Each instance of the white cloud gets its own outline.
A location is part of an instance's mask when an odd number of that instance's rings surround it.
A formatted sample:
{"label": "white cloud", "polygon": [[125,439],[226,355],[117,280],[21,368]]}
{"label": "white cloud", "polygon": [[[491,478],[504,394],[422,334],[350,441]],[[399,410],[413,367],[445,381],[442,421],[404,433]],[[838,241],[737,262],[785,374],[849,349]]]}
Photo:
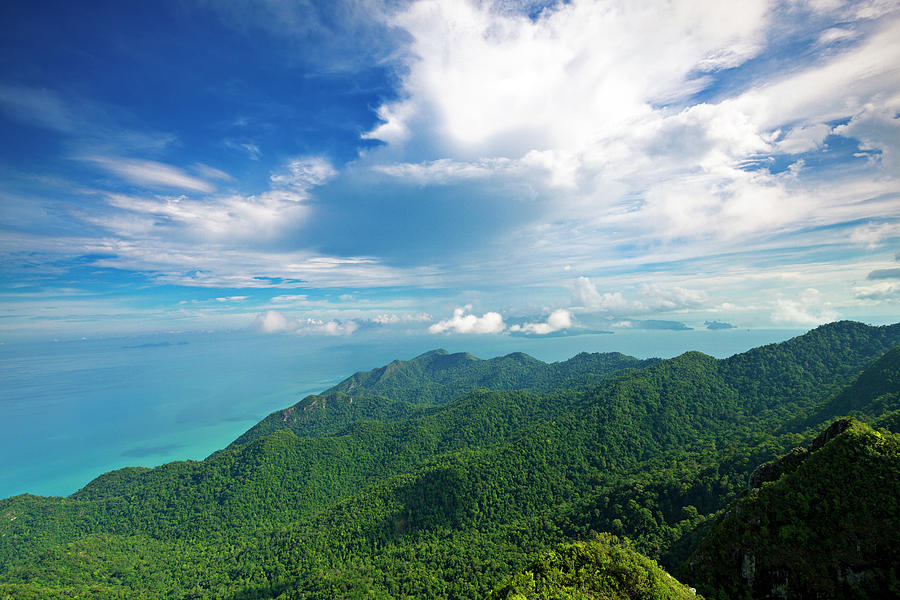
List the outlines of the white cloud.
{"label": "white cloud", "polygon": [[144,240],[154,237],[172,242],[195,239],[229,241],[269,240],[278,235],[287,227],[302,220],[306,216],[308,208],[301,202],[306,198],[287,191],[269,191],[253,196],[236,195],[197,199],[186,196],[164,196],[142,197],[119,194],[108,194],[107,203],[122,212],[100,215],[86,215],[85,219],[105,227],[125,239]]}
{"label": "white cloud", "polygon": [[65,132],[71,132],[76,126],[75,120],[68,106],[54,93],[49,90],[4,84],[0,84],[0,109],[17,119],[50,129]]}
{"label": "white cloud", "polygon": [[826,137],[831,133],[832,129],[830,125],[824,123],[812,124],[814,125],[794,127],[776,144],[776,151],[791,154],[797,154],[813,150],[822,146]]}
{"label": "white cloud", "polygon": [[193,170],[207,179],[215,179],[228,182],[234,181],[233,177],[227,173],[221,170],[202,163],[195,163],[192,167]]}
{"label": "white cloud", "polygon": [[850,240],[855,243],[866,246],[870,250],[877,248],[884,241],[900,236],[900,223],[882,223],[865,225],[854,228],[850,233]]}
{"label": "white cloud", "polygon": [[294,158],[287,163],[282,171],[274,174],[270,178],[275,187],[282,187],[301,191],[305,191],[313,187],[322,185],[336,176],[337,172],[326,158],[319,156]]}
{"label": "white cloud", "polygon": [[[763,1],[727,5],[715,2],[674,2],[664,5],[636,2],[572,2],[558,6],[533,19],[501,8],[499,3],[431,0],[413,3],[397,14],[393,23],[410,34],[412,42],[403,63],[401,99],[381,105],[379,113],[385,121],[367,135],[388,143],[363,157],[371,169],[428,184],[476,178],[521,183],[534,195],[508,193],[509,203],[546,197],[542,221],[520,237],[537,239],[535,251],[552,248],[560,252],[601,255],[605,242],[647,247],[673,247],[692,259],[728,249],[767,248],[774,236],[865,218],[885,218],[897,212],[890,202],[867,202],[897,189],[895,116],[900,109],[900,20],[873,5],[861,13],[845,4],[828,9],[798,2],[778,7]],[[773,18],[792,18],[791,35],[802,32],[830,43],[791,68],[764,72],[734,88],[719,87],[713,100],[690,104],[688,96],[712,84],[718,70],[739,66],[762,51],[769,35],[788,35],[771,23]],[[878,174],[859,166],[819,172],[799,161],[780,175],[765,169],[771,155],[822,150],[834,120],[852,118],[837,134],[858,137],[866,148],[882,151]],[[835,23],[856,35],[853,44],[834,44],[848,34],[827,30]],[[591,302],[604,306],[630,302],[612,293]],[[859,28],[851,21],[867,19]]]}
{"label": "white cloud", "polygon": [[852,30],[838,27],[832,27],[822,32],[818,39],[819,44],[825,45],[852,40],[858,37],[858,34]]}
{"label": "white cloud", "polygon": [[221,303],[236,302],[241,302],[249,298],[249,296],[229,296],[225,297],[216,297],[216,301]]}
{"label": "white cloud", "polygon": [[256,316],[253,327],[256,330],[263,333],[279,333],[291,331],[295,331],[299,326],[299,322],[295,319],[287,317],[278,311],[270,310]]}
{"label": "white cloud", "polygon": [[261,151],[257,144],[247,142],[243,142],[226,138],[223,143],[228,148],[240,151],[246,154],[251,160],[258,161],[261,156]]}
{"label": "white cloud", "polygon": [[900,282],[892,281],[884,281],[872,285],[855,287],[854,291],[856,299],[878,301],[900,301]]}
{"label": "white cloud", "polygon": [[279,295],[275,296],[271,299],[271,302],[276,303],[288,303],[305,302],[308,297],[304,294],[287,294],[283,295]]}
{"label": "white cloud", "polygon": [[705,291],[692,290],[678,286],[665,287],[657,284],[641,284],[637,292],[642,300],[629,300],[620,292],[610,292],[600,293],[590,279],[582,276],[576,279],[573,286],[573,305],[589,312],[601,312],[620,316],[677,310],[700,307],[709,301]]}
{"label": "white cloud", "polygon": [[679,286],[664,287],[657,284],[642,284],[639,293],[650,310],[664,311],[698,307],[708,302],[708,296],[704,291],[687,289]]}
{"label": "white cloud", "polygon": [[878,106],[867,105],[846,124],[835,128],[834,133],[843,136],[858,139],[862,150],[879,150],[881,154],[879,159],[889,173],[900,173],[900,118],[897,113],[900,108],[900,97],[891,104]]}
{"label": "white cloud", "polygon": [[646,3],[624,2],[575,2],[547,10],[538,20],[494,8],[496,4],[433,0],[413,3],[395,17],[392,24],[407,31],[413,39],[407,73],[403,76],[404,99],[383,105],[378,113],[385,122],[368,135],[395,145],[422,127],[433,127],[435,135],[454,144],[485,148],[521,148],[522,142],[537,150],[576,146],[619,129],[624,124],[647,113],[656,98],[675,98],[696,69],[711,70],[734,66],[756,55],[768,20],[768,2],[754,1],[725,6],[718,2]]}
{"label": "white cloud", "polygon": [[[116,210],[109,212],[94,212],[82,214],[83,219],[108,230],[118,238],[136,245],[150,246],[152,239],[156,244],[171,246],[170,254],[199,254],[197,242],[226,244],[231,248],[239,249],[248,244],[258,246],[277,242],[289,231],[304,221],[309,213],[308,200],[311,188],[324,183],[337,173],[324,157],[293,158],[271,176],[272,188],[253,195],[205,195],[213,191],[212,185],[192,177],[174,167],[153,162],[96,157],[89,159],[135,182],[151,186],[178,187],[206,194],[201,196],[107,193],[106,203]],[[207,172],[219,179],[230,176],[224,173],[207,167]],[[168,262],[169,256],[159,256],[159,262]],[[195,164],[195,170],[203,170]],[[259,252],[256,248],[247,252]]]}
{"label": "white cloud", "polygon": [[359,324],[352,320],[339,321],[335,319],[327,320],[313,318],[301,319],[289,317],[278,311],[269,310],[257,315],[254,321],[253,327],[256,331],[269,334],[278,333],[313,334],[336,336],[353,334],[359,328]]}
{"label": "white cloud", "polygon": [[[409,34],[410,46],[395,53],[401,89],[377,110],[385,122],[366,135],[387,142],[363,153],[356,165],[371,178],[370,170],[427,185],[465,181],[468,188],[484,183],[510,205],[491,214],[499,222],[486,247],[477,239],[435,267],[419,259],[415,267],[391,268],[374,256],[323,256],[297,249],[300,227],[311,222],[313,189],[339,175],[324,157],[295,157],[270,174],[269,188],[249,194],[203,192],[228,179],[219,171],[140,161],[118,176],[145,186],[175,188],[175,194],[139,193],[103,195],[108,205],[84,214],[84,220],[104,228],[104,237],[29,240],[55,256],[77,250],[97,257],[94,266],[140,270],[159,282],[206,287],[373,287],[402,284],[471,290],[489,280],[496,289],[551,289],[565,264],[591,276],[574,282],[572,312],[597,312],[618,320],[659,311],[701,310],[735,298],[768,317],[773,309],[782,321],[810,322],[834,312],[823,300],[808,305],[787,294],[779,307],[771,299],[789,274],[831,298],[848,296],[847,282],[818,262],[825,247],[833,257],[851,241],[871,249],[895,239],[900,174],[897,114],[900,110],[900,22],[876,3],[792,2],[775,6],[769,2],[724,3],[708,0],[659,3],[621,0],[564,2],[531,19],[491,1],[425,0],[402,4],[392,23]],[[63,132],[83,129],[79,110],[38,89],[21,96],[0,91],[0,108],[13,117]],[[768,171],[774,154],[820,151],[829,132],[858,139],[870,158],[823,168],[813,159],[777,175]],[[821,41],[795,56],[781,57],[781,37],[766,52],[766,60],[744,64],[787,28],[796,38]],[[436,325],[450,332],[485,319],[465,310]],[[256,140],[237,136],[223,143],[258,160]],[[857,299],[866,302],[891,290],[857,288]],[[327,316],[314,326],[335,329],[343,323]],[[92,149],[106,159],[136,152]],[[558,298],[545,296],[531,306],[560,306]],[[706,286],[709,274],[723,274],[718,289]],[[498,294],[480,302],[497,307],[508,301]],[[0,240],[13,253],[22,235]],[[769,287],[744,303],[754,284]],[[797,22],[776,19],[808,14],[817,17]],[[684,282],[703,278],[704,293]],[[518,230],[501,228],[515,214]],[[652,270],[654,285],[638,274]],[[736,77],[721,72],[746,66]],[[867,223],[848,233],[846,223]]]}
{"label": "white cloud", "polygon": [[113,157],[93,156],[82,159],[97,164],[107,170],[132,183],[158,188],[173,188],[197,192],[210,193],[216,188],[207,181],[189,175],[177,167],[153,161]]}
{"label": "white cloud", "polygon": [[798,325],[813,326],[835,321],[839,315],[824,302],[819,291],[813,288],[802,291],[799,297],[795,299],[780,298],[775,301],[775,309],[771,316],[772,322]]}
{"label": "white cloud", "polygon": [[606,292],[601,294],[589,278],[583,276],[576,278],[573,289],[573,305],[592,311],[600,311],[615,314],[623,314],[646,311],[646,307],[642,302],[628,300],[619,292]]}
{"label": "white cloud", "polygon": [[514,325],[510,327],[510,331],[528,333],[539,335],[543,335],[571,328],[572,326],[572,313],[566,309],[557,309],[550,313],[550,314],[545,322],[527,323],[520,325]]}
{"label": "white cloud", "polygon": [[[33,263],[52,265],[62,256],[78,255],[95,257],[89,264],[94,267],[143,272],[156,283],[192,287],[237,289],[258,288],[290,289],[295,288],[370,288],[387,286],[436,285],[443,278],[436,269],[429,267],[410,267],[402,269],[385,265],[375,258],[364,256],[329,256],[306,251],[267,249],[245,245],[240,239],[203,240],[197,237],[168,237],[138,236],[129,229],[135,224],[123,218],[123,224],[112,231],[116,234],[100,237],[60,236],[43,236],[12,232],[0,237],[0,260],[7,269],[33,269]],[[247,242],[259,242],[259,236],[250,236]],[[21,254],[21,248],[29,248],[28,258]],[[110,227],[108,221],[97,221],[105,227]],[[61,270],[47,266],[55,273]]]}
{"label": "white cloud", "polygon": [[333,320],[326,321],[314,319],[308,319],[304,322],[302,322],[300,327],[297,332],[301,333],[322,334],[336,336],[349,336],[359,329],[359,324],[352,320],[347,320],[343,321]]}
{"label": "white cloud", "polygon": [[375,316],[372,320],[372,322],[383,325],[388,325],[404,323],[426,322],[432,320],[433,318],[429,313],[415,313],[397,314],[391,313],[389,314],[382,314]]}
{"label": "white cloud", "polygon": [[504,159],[485,160],[477,162],[461,162],[448,159],[441,159],[420,163],[401,163],[375,166],[373,170],[395,177],[420,183],[443,183],[454,180],[482,178],[510,169],[511,161]]}
{"label": "white cloud", "polygon": [[471,310],[471,305],[455,309],[451,318],[432,324],[428,329],[430,333],[435,334],[450,332],[461,333],[490,334],[501,333],[505,328],[502,316],[496,312],[488,312],[479,317],[466,311]]}

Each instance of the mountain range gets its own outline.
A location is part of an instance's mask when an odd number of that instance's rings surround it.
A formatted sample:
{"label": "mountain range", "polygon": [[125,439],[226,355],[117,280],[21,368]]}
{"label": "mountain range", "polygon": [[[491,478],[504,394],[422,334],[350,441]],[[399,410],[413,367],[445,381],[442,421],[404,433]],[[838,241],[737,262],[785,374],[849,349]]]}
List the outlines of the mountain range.
{"label": "mountain range", "polygon": [[721,360],[694,351],[666,360],[586,353],[550,365],[522,353],[486,360],[439,350],[354,375],[330,389],[269,415],[228,446],[202,461],[180,461],[153,468],[126,468],[102,475],[68,498],[20,495],[0,501],[0,598],[578,598],[680,598],[697,593],[709,598],[814,598],[877,597],[877,590],[899,590],[900,472],[900,324],[878,327],[838,321],[782,343],[765,346]]}

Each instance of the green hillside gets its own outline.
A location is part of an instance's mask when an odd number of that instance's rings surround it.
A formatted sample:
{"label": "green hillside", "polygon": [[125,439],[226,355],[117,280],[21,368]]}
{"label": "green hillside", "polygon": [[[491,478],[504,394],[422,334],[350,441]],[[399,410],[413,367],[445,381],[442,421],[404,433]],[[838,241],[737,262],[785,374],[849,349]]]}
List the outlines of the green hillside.
{"label": "green hillside", "polygon": [[549,598],[567,600],[695,600],[699,597],[689,588],[679,583],[650,560],[633,551],[627,544],[623,545],[614,537],[605,534],[591,541],[563,545],[542,555],[526,569],[512,577],[488,596],[489,600],[538,600]]}
{"label": "green hillside", "polygon": [[816,411],[810,419],[813,424],[838,416],[852,414],[864,420],[872,420],[877,415],[884,415],[890,408],[900,406],[900,346],[889,351],[861,374],[857,380]]}
{"label": "green hillside", "polygon": [[544,393],[557,389],[577,387],[606,375],[644,367],[657,363],[659,359],[641,360],[618,353],[582,353],[566,361],[548,364],[520,352],[487,360],[481,360],[468,353],[451,354],[441,349],[429,352],[408,361],[396,360],[381,368],[355,374],[318,395],[310,395],[291,407],[274,412],[237,439],[231,446],[243,444],[281,429],[289,429],[299,436],[336,434],[351,423],[362,420],[397,421],[414,415],[431,406],[444,404],[472,390],[521,390]]}
{"label": "green hillside", "polygon": [[726,511],[690,560],[690,578],[712,598],[750,598],[785,597],[803,599],[883,598],[900,596],[900,470],[900,435],[875,431],[859,421],[843,418],[828,428],[806,449],[797,450],[765,468],[752,487]]}
{"label": "green hillside", "polygon": [[618,353],[582,353],[568,360],[549,364],[520,352],[487,360],[481,360],[468,353],[449,354],[446,350],[440,349],[426,353],[408,361],[396,360],[386,366],[366,372],[359,372],[326,391],[325,394],[340,392],[349,395],[379,395],[414,404],[443,404],[470,390],[479,389],[511,390],[515,389],[544,392],[561,387],[569,387],[580,378],[643,367],[656,363],[658,359],[641,360]]}
{"label": "green hillside", "polygon": [[[720,361],[696,352],[648,364],[620,355],[583,355],[550,366],[520,354],[493,360],[503,376],[492,379],[477,369],[493,362],[435,352],[393,367],[357,375],[292,410],[323,415],[301,422],[269,417],[268,436],[262,430],[200,462],[176,462],[153,469],[125,469],[103,475],[67,499],[20,496],[0,501],[0,598],[75,596],[145,598],[481,598],[549,548],[609,532],[632,540],[634,549],[671,569],[686,560],[715,521],[720,510],[742,493],[754,468],[811,439],[806,425],[793,427],[785,416],[814,415],[843,391],[866,385],[885,354],[900,343],[900,326],[874,327],[844,322],[821,327],[797,338]],[[895,400],[874,404],[873,420],[900,409]],[[521,388],[490,391],[489,386]]]}

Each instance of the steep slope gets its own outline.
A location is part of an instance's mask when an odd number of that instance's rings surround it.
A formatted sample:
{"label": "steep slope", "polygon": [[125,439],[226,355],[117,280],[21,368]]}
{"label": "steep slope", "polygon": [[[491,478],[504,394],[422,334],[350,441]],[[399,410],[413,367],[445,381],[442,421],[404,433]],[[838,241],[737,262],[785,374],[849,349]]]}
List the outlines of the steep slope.
{"label": "steep slope", "polygon": [[509,390],[524,390],[539,393],[586,384],[600,377],[657,364],[658,359],[641,360],[618,353],[582,353],[566,361],[548,364],[522,353],[516,353],[483,361],[467,353],[448,354],[446,350],[434,350],[407,361],[396,360],[385,366],[371,371],[357,373],[319,395],[308,396],[293,406],[274,412],[235,440],[231,447],[249,442],[282,429],[289,429],[300,437],[337,434],[352,423],[363,420],[396,421],[421,413],[423,408],[444,404],[474,389]]}
{"label": "steep slope", "polygon": [[654,363],[659,359],[641,360],[618,353],[582,353],[565,361],[548,364],[521,352],[482,361],[468,353],[450,354],[439,348],[408,361],[396,360],[386,366],[370,371],[357,373],[328,390],[323,394],[342,393],[349,395],[378,395],[415,404],[443,404],[468,391],[476,389],[526,390],[540,393],[571,385],[571,380],[588,375],[599,376],[627,369],[641,368]]}
{"label": "steep slope", "polygon": [[811,401],[818,401],[840,391],[846,385],[858,377],[873,361],[894,348],[900,339],[900,324],[876,327],[848,321],[842,321],[821,326],[805,334],[779,344],[771,344],[722,360],[722,373],[731,388],[748,400],[745,404],[746,414],[754,414],[767,409],[776,409],[788,402],[790,410],[782,410],[785,417],[793,416],[793,411],[809,407]]}
{"label": "steep slope", "polygon": [[900,596],[900,483],[900,435],[880,433],[858,421],[843,418],[830,426],[806,448],[795,451],[759,469],[751,480],[752,488],[727,509],[690,561],[690,577],[709,598],[789,598],[793,600],[853,598],[880,598]]}
{"label": "steep slope", "polygon": [[160,539],[200,538],[237,539],[256,528],[273,523],[290,522],[351,495],[376,480],[415,469],[430,458],[448,452],[489,447],[510,438],[523,427],[542,421],[576,396],[539,397],[523,392],[473,392],[437,413],[396,423],[359,423],[345,435],[301,438],[283,430],[232,449],[217,452],[204,461],[177,461],[153,469],[137,468],[122,469],[102,475],[65,500],[24,495],[0,501],[0,513],[7,509],[16,520],[0,522],[0,563],[13,552],[22,554],[49,544],[71,541],[87,533],[145,533]]}
{"label": "steep slope", "polygon": [[613,536],[603,535],[591,541],[562,545],[544,554],[525,569],[512,577],[490,593],[487,600],[541,600],[549,598],[589,600],[694,600],[698,598],[694,592],[674,579],[651,560],[639,554]]}
{"label": "steep slope", "polygon": [[869,420],[873,416],[900,409],[900,346],[889,351],[860,375],[855,382],[838,394],[830,401],[815,411],[808,421],[812,425],[838,416],[852,414],[860,416],[864,420]]}
{"label": "steep slope", "polygon": [[362,421],[394,422],[409,418],[423,411],[424,406],[415,405],[405,401],[395,401],[380,395],[347,395],[341,392],[307,396],[292,406],[272,413],[237,438],[227,448],[233,448],[264,437],[281,430],[288,430],[300,437],[313,437],[339,434],[351,424]]}

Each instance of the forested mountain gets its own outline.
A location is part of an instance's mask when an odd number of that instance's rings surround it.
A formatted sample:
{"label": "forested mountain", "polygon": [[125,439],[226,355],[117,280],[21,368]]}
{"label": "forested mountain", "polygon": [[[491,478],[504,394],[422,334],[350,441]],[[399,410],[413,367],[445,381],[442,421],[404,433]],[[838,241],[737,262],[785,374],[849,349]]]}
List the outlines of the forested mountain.
{"label": "forested mountain", "polygon": [[876,431],[854,419],[839,419],[804,449],[799,449],[759,469],[751,480],[751,486],[724,514],[690,560],[690,578],[712,598],[726,599],[784,597],[813,600],[900,597],[900,526],[900,435]]}
{"label": "forested mountain", "polygon": [[[0,501],[0,598],[54,597],[281,598],[482,598],[518,571],[534,574],[535,557],[560,543],[594,539],[599,531],[632,539],[633,549],[675,570],[692,554],[724,508],[745,490],[750,473],[758,466],[809,442],[852,394],[858,410],[875,423],[898,410],[896,364],[900,325],[875,327],[841,321],[793,339],[719,361],[694,351],[666,361],[642,361],[621,355],[581,355],[551,366],[520,353],[486,361],[439,351],[354,376],[328,391],[273,414],[229,447],[200,462],[176,462],[153,469],[125,469],[103,475],[69,498],[16,497]],[[577,545],[558,549],[559,561],[583,554]],[[579,580],[547,578],[549,588]],[[680,569],[686,584],[697,574]],[[714,594],[719,580],[706,578]]]}
{"label": "forested mountain", "polygon": [[880,422],[894,431],[899,431],[896,427],[896,412],[890,409],[900,406],[900,347],[889,351],[861,374],[857,380],[815,411],[809,420],[812,425],[834,417],[852,414],[863,420]]}
{"label": "forested mountain", "polygon": [[489,600],[540,600],[549,598],[560,599],[647,600],[693,600],[697,598],[694,591],[676,581],[653,562],[634,551],[626,544],[620,544],[618,539],[607,534],[590,541],[566,544],[545,553],[526,569],[512,577],[488,596]]}
{"label": "forested mountain", "polygon": [[581,353],[569,360],[548,364],[523,353],[515,353],[487,360],[481,360],[468,353],[450,353],[440,348],[407,361],[396,360],[381,368],[355,374],[319,395],[310,395],[291,407],[273,413],[237,439],[231,446],[243,444],[281,429],[289,429],[299,436],[330,434],[337,433],[351,422],[364,420],[395,421],[409,417],[427,407],[442,404],[476,389],[495,390],[521,390],[544,394],[554,389],[573,388],[595,381],[600,376],[644,367],[657,363],[659,359],[641,360],[618,353]]}

